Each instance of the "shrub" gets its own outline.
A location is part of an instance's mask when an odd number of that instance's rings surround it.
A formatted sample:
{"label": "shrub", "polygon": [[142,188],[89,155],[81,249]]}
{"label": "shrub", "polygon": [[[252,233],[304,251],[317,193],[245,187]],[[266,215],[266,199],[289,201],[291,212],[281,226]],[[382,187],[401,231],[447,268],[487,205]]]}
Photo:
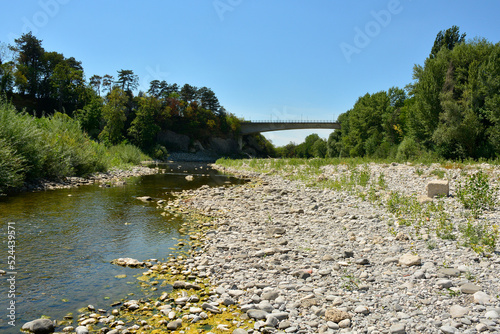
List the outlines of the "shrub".
{"label": "shrub", "polygon": [[488,175],[480,170],[480,171],[468,175],[465,180],[459,183],[457,192],[457,196],[459,200],[464,206],[466,209],[470,209],[474,217],[478,217],[484,209],[492,209],[496,204],[496,193],[497,189],[490,187]]}
{"label": "shrub", "polygon": [[24,159],[15,152],[6,140],[0,138],[0,193],[12,188],[18,187],[22,185],[25,176]]}
{"label": "shrub", "polygon": [[396,159],[400,161],[405,161],[417,158],[421,153],[421,149],[420,145],[416,142],[414,138],[410,137],[405,137],[401,143],[400,144],[397,150]]}
{"label": "shrub", "polygon": [[142,161],[151,159],[143,153],[140,149],[132,145],[128,144],[122,144],[114,146],[108,148],[108,155],[110,163],[113,166],[135,165],[140,163]]}

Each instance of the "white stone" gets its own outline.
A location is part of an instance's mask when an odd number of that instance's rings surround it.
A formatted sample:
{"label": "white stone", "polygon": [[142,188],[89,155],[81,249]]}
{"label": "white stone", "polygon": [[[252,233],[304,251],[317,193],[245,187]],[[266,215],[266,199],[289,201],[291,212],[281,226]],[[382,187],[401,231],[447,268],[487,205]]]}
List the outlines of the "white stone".
{"label": "white stone", "polygon": [[489,303],[491,298],[489,295],[482,291],[477,291],[479,292],[474,293],[473,297],[474,299],[474,303],[481,304],[485,304]]}
{"label": "white stone", "polygon": [[409,253],[405,254],[399,258],[399,264],[405,266],[412,266],[419,265],[421,264],[421,260],[420,256],[411,254],[412,253]]}
{"label": "white stone", "polygon": [[499,318],[499,314],[496,311],[492,310],[485,313],[485,318],[490,319],[495,319]]}
{"label": "white stone", "polygon": [[470,312],[470,309],[459,305],[452,305],[450,309],[450,314],[452,318],[460,318],[464,316]]}

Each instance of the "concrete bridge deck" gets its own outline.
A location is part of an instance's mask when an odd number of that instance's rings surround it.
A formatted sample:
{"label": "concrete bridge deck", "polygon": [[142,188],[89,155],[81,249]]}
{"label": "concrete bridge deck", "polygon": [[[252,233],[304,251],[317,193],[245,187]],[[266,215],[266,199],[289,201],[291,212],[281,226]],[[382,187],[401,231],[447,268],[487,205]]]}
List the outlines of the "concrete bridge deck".
{"label": "concrete bridge deck", "polygon": [[245,121],[241,123],[241,134],[246,135],[254,133],[288,130],[301,129],[340,129],[340,123],[332,121]]}

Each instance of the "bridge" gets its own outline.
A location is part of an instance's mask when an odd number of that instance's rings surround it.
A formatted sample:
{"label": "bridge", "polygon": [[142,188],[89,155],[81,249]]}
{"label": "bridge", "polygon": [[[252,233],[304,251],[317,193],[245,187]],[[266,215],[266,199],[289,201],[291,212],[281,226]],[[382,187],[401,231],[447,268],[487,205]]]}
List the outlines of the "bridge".
{"label": "bridge", "polygon": [[241,134],[246,135],[255,133],[275,131],[289,130],[300,129],[340,129],[340,123],[331,121],[242,121],[241,124]]}

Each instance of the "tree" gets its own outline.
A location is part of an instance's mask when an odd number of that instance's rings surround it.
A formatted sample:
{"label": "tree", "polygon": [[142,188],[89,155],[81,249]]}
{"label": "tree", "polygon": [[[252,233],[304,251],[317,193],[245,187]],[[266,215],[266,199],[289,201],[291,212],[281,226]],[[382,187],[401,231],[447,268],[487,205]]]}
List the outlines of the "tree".
{"label": "tree", "polygon": [[198,95],[197,92],[198,92],[197,88],[188,84],[185,84],[181,89],[179,93],[180,93],[180,98],[188,103],[189,103],[196,100]]}
{"label": "tree", "polygon": [[97,139],[99,134],[101,131],[103,100],[101,97],[97,96],[95,92],[91,88],[87,87],[86,89],[88,94],[90,95],[90,101],[82,108],[75,111],[74,116],[80,123],[83,130],[90,136]]}
{"label": "tree", "polygon": [[15,76],[16,88],[22,93],[26,93],[34,98],[38,97],[42,76],[44,50],[42,46],[42,41],[33,36],[31,32],[22,35],[19,39],[15,39],[15,44],[12,48],[13,51],[17,52],[17,63]]}
{"label": "tree", "polygon": [[103,76],[102,83],[102,88],[103,92],[106,91],[111,92],[112,88],[113,88],[114,78],[114,77],[108,74],[107,74]]}
{"label": "tree", "polygon": [[119,144],[123,139],[123,134],[126,118],[126,111],[128,100],[127,94],[119,87],[116,87],[112,89],[107,98],[107,102],[104,106],[102,110],[103,117],[105,124],[104,128],[99,135],[99,139],[110,144]]}
{"label": "tree", "polygon": [[162,83],[158,80],[152,80],[150,83],[150,87],[148,91],[146,92],[155,97],[158,97],[161,91],[160,87],[160,83]]}
{"label": "tree", "polygon": [[13,91],[14,83],[15,75],[14,77],[15,64],[9,56],[9,51],[8,47],[4,44],[0,42],[0,93],[9,93]]}
{"label": "tree", "polygon": [[147,151],[151,151],[155,142],[156,136],[160,129],[160,128],[156,123],[156,116],[161,112],[161,102],[155,96],[150,96],[148,97],[143,97],[139,98],[139,107],[136,113],[136,118],[132,121],[131,126],[128,131],[133,140],[134,143],[141,148]]}
{"label": "tree", "polygon": [[103,79],[101,76],[97,75],[93,75],[89,80],[89,84],[100,97],[100,92],[102,80]]}
{"label": "tree", "polygon": [[138,76],[134,74],[132,70],[125,70],[121,69],[123,70],[118,71],[118,77],[117,84],[120,85],[122,90],[127,92],[131,92],[137,88],[139,80]]}
{"label": "tree", "polygon": [[312,153],[314,157],[321,158],[325,158],[327,153],[327,143],[324,139],[320,138],[317,140],[316,140],[312,146]]}
{"label": "tree", "polygon": [[75,63],[71,58],[63,61],[56,65],[51,77],[51,84],[55,91],[54,99],[58,100],[59,107],[59,111],[63,112],[63,104],[65,103],[69,104],[73,107],[77,106],[79,95],[79,90],[83,89],[84,83],[83,72],[80,68],[79,63]]}
{"label": "tree", "polygon": [[213,113],[217,115],[219,114],[220,106],[218,98],[216,97],[214,92],[210,89],[206,87],[203,87],[198,90],[197,95],[199,96],[202,108],[209,110]]}
{"label": "tree", "polygon": [[500,157],[500,43],[497,43],[488,58],[484,65],[484,69],[481,73],[479,78],[481,82],[482,92],[485,96],[485,100],[484,104],[485,108],[485,117],[490,125],[487,131],[488,140],[492,145],[495,153],[497,157]]}
{"label": "tree", "polygon": [[460,35],[459,31],[459,27],[453,25],[452,27],[444,31],[440,31],[437,35],[429,57],[432,59],[435,58],[442,47],[446,47],[448,50],[452,50],[456,45],[465,42],[466,33]]}
{"label": "tree", "polygon": [[165,80],[162,80],[159,84],[159,96],[161,96],[163,98],[167,98],[172,94],[174,93],[177,94],[179,93],[179,88],[177,84],[176,83],[172,84],[168,84]]}

